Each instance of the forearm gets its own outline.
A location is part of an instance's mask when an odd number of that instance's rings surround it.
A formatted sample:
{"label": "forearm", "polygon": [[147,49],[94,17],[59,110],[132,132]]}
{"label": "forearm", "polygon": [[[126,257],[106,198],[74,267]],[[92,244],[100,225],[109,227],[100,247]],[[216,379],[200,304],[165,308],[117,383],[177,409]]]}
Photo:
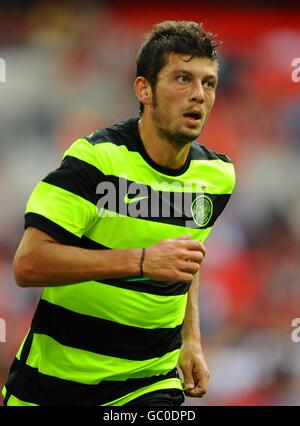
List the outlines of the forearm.
{"label": "forearm", "polygon": [[70,246],[60,244],[56,242],[52,242],[34,243],[28,244],[28,241],[22,241],[19,247],[14,260],[14,271],[17,284],[22,287],[39,287],[56,286],[77,283],[92,280],[97,280],[120,277],[139,274],[139,265],[141,253],[141,249],[115,250],[91,250]]}
{"label": "forearm", "polygon": [[188,340],[199,341],[200,343],[201,336],[200,329],[199,306],[199,272],[194,275],[194,277],[190,289],[189,289],[187,302],[184,321],[182,332],[183,343]]}
{"label": "forearm", "polygon": [[199,274],[197,273],[194,277],[192,284],[189,291],[184,324],[182,332],[183,338],[183,343],[180,351],[178,363],[183,373],[184,385],[184,391],[187,396],[194,397],[201,397],[206,393],[209,376],[209,372],[202,348],[200,331],[199,310]]}

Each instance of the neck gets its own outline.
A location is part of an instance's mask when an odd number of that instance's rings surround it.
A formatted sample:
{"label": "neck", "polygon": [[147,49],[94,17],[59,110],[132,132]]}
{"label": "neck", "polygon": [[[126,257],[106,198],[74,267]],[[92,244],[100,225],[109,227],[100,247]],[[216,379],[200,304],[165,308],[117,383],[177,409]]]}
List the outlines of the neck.
{"label": "neck", "polygon": [[187,159],[190,149],[191,143],[180,145],[169,141],[161,135],[151,119],[149,119],[143,115],[138,122],[139,132],[145,148],[151,159],[157,164],[161,166],[173,169],[178,169],[184,165]]}

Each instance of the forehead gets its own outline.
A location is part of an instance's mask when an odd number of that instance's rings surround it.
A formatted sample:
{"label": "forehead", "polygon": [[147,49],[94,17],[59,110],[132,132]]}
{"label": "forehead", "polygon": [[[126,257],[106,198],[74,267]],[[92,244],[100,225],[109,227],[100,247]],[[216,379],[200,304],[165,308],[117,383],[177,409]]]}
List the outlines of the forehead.
{"label": "forehead", "polygon": [[160,72],[160,78],[166,77],[172,74],[177,71],[186,71],[191,73],[197,76],[212,75],[217,78],[218,72],[218,65],[217,61],[206,57],[192,57],[188,54],[182,54],[170,53],[167,58],[167,62]]}

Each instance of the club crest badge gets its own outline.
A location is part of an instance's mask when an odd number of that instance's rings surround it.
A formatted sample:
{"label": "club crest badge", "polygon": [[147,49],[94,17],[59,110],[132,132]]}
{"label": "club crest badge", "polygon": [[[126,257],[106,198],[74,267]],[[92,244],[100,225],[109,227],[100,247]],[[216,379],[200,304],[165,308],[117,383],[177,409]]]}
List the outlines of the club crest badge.
{"label": "club crest badge", "polygon": [[194,221],[199,227],[203,227],[207,225],[209,222],[212,216],[213,210],[213,205],[212,201],[208,196],[204,195],[199,195],[193,202],[191,206],[191,213]]}

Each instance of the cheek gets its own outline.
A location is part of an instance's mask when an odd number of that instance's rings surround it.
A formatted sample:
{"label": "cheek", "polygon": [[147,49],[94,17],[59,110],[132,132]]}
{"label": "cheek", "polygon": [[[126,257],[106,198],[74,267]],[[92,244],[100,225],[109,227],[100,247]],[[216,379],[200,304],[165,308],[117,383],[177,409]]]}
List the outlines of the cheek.
{"label": "cheek", "polygon": [[180,101],[184,95],[185,94],[175,89],[170,85],[166,84],[166,85],[160,87],[159,94],[159,98],[162,102],[166,104],[167,102],[171,106],[176,102]]}
{"label": "cheek", "polygon": [[178,97],[173,94],[169,93],[165,94],[159,98],[159,101],[158,106],[162,115],[164,115],[170,119],[176,115],[177,115],[178,105]]}
{"label": "cheek", "polygon": [[211,94],[209,95],[208,95],[206,104],[207,106],[207,111],[209,112],[213,106],[215,101],[215,94]]}

